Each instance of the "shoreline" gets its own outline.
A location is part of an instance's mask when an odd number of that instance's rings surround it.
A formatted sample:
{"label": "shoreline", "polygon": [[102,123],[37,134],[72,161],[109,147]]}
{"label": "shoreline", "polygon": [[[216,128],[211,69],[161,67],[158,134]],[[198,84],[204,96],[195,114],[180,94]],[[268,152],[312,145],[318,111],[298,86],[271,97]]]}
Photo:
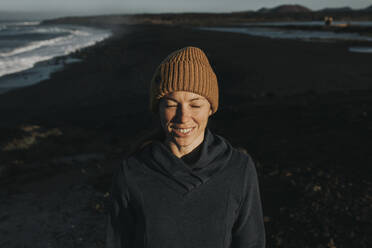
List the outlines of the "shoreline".
{"label": "shoreline", "polygon": [[9,74],[0,77],[0,95],[13,90],[34,85],[46,80],[50,79],[51,74],[55,72],[63,70],[64,66],[68,64],[80,62],[80,60],[71,56],[71,54],[66,54],[68,55],[59,56],[43,61],[38,62],[34,64],[32,68]]}
{"label": "shoreline", "polygon": [[[48,59],[39,61],[37,62],[30,68],[4,75],[0,76],[0,95],[10,91],[40,83],[41,82],[50,79],[51,74],[58,71],[63,70],[64,66],[68,64],[79,62],[82,60],[74,57],[74,55],[79,50],[84,49],[91,46],[95,46],[97,43],[102,42],[108,39],[114,35],[112,29],[107,29],[110,33],[107,37],[102,40],[95,41],[94,44],[90,44],[91,42],[78,49],[67,54],[61,55],[56,55]],[[92,29],[99,30],[105,30],[101,27],[85,26]],[[69,25],[70,27],[79,28],[85,27],[84,26],[78,25]],[[43,23],[40,20],[39,24]],[[63,24],[58,25],[63,27]]]}
{"label": "shoreline", "polygon": [[[33,67],[22,71],[9,74],[0,77],[0,95],[12,90],[33,85],[49,79],[52,73],[62,70],[65,65],[70,63],[79,62],[80,59],[72,57],[78,52],[74,51],[67,55],[57,56],[44,61],[37,62]],[[278,28],[281,30],[293,30],[316,31],[331,31],[337,33],[343,33],[348,32],[361,34],[370,34],[372,27],[366,27],[350,26],[344,27],[332,26],[328,27],[322,26],[292,25],[276,26],[249,25],[246,27],[274,28]],[[98,29],[105,29],[110,31],[111,33],[108,37],[101,41],[95,42],[97,43],[102,42],[114,36],[116,32],[120,32],[121,27],[126,26],[128,27],[132,25],[125,24],[131,22],[129,18],[115,24],[108,25],[108,24],[89,23],[74,24],[75,20],[72,18],[74,21],[67,25],[82,26]],[[372,53],[372,41],[335,40],[332,42],[350,42],[353,46],[348,47],[348,51],[354,53]],[[328,42],[319,38],[320,39],[309,40],[298,38],[282,38],[278,37],[274,38],[267,35],[256,35],[239,31],[220,31],[221,32],[236,32],[258,37],[274,39],[300,39],[310,43],[323,42]],[[214,25],[210,26],[193,27],[197,29],[206,30],[210,28],[213,31],[219,31],[212,28],[224,27],[229,28],[237,27],[240,28],[245,28],[244,22],[237,26],[234,24],[228,24],[225,26],[218,26]],[[38,22],[42,25],[48,25],[55,22],[55,20],[46,20]],[[11,86],[12,81],[17,79],[18,81],[17,86]],[[93,44],[79,49],[78,50],[84,49],[88,47],[94,46],[97,44]],[[83,21],[91,19],[83,17]],[[57,23],[63,25],[63,22],[57,21]],[[354,45],[353,42],[358,44]],[[183,28],[189,28],[187,26]]]}

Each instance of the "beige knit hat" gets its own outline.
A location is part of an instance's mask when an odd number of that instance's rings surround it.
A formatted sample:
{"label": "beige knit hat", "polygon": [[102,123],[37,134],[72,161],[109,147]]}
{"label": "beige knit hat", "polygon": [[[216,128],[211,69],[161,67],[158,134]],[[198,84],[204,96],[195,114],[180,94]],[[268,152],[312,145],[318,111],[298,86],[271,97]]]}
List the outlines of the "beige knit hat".
{"label": "beige knit hat", "polygon": [[158,104],[160,99],[169,93],[176,91],[186,91],[195,93],[204,97],[209,101],[212,109],[212,113],[216,112],[218,108],[218,87],[217,78],[204,52],[200,48],[188,46],[172,53],[166,58],[161,63],[157,68],[154,74],[151,82],[150,97],[150,107],[152,111],[156,113],[158,110]]}

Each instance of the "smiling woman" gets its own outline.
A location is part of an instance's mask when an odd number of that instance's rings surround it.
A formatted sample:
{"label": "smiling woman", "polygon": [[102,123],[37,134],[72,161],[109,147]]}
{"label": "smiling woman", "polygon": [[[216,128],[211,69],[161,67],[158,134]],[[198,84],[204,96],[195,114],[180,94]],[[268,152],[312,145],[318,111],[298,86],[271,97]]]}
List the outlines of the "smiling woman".
{"label": "smiling woman", "polygon": [[260,196],[255,166],[250,156],[233,148],[227,140],[213,133],[207,128],[208,118],[218,110],[218,86],[217,79],[204,52],[197,47],[187,47],[171,53],[158,67],[151,82],[150,101],[152,111],[159,116],[162,135],[142,145],[133,153],[124,159],[113,179],[111,194],[112,203],[108,218],[106,247],[137,248],[145,247],[152,248],[261,248],[265,246],[265,234]]}

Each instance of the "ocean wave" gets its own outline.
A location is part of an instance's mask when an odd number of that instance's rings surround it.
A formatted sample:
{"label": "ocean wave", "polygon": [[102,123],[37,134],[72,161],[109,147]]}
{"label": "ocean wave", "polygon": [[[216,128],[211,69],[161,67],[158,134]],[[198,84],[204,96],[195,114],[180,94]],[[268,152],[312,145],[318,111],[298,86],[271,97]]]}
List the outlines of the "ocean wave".
{"label": "ocean wave", "polygon": [[64,33],[69,32],[71,31],[65,28],[55,27],[37,27],[39,28],[31,29],[27,32],[34,33]]}
{"label": "ocean wave", "polygon": [[32,42],[27,45],[23,47],[17,48],[11,51],[3,53],[0,53],[0,57],[7,57],[16,55],[22,53],[28,52],[39,48],[45,46],[49,46],[54,45],[60,42],[70,38],[72,36],[68,36],[64,37],[60,37],[47,40],[40,41],[36,42]]}
{"label": "ocean wave", "polygon": [[69,34],[83,36],[89,36],[91,32],[81,29],[81,30],[73,28],[57,27],[43,27],[39,26],[30,28],[31,27],[15,27],[9,28],[4,26],[2,30],[1,25],[0,28],[0,39],[1,37],[10,36],[15,37],[19,36],[23,36],[26,34],[53,34],[58,35]]}
{"label": "ocean wave", "polygon": [[26,22],[21,22],[13,23],[17,26],[36,26],[40,24],[42,22],[38,21],[30,21]]}
{"label": "ocean wave", "polygon": [[88,41],[83,44],[75,43],[76,44],[71,44],[65,47],[64,50],[64,55],[66,55],[78,50],[82,48],[87,47],[94,45],[99,42],[100,42],[109,37],[109,34],[105,35],[102,36],[98,37],[97,37],[93,40]]}
{"label": "ocean wave", "polygon": [[17,25],[26,26],[35,26],[40,24],[40,22],[21,22]]}
{"label": "ocean wave", "polygon": [[35,33],[69,33],[71,34],[85,36],[90,35],[90,33],[86,31],[76,29],[57,27],[49,27],[47,28],[38,28],[30,31],[30,32]]}
{"label": "ocean wave", "polygon": [[[87,30],[71,28],[70,29],[66,28],[58,27],[49,27],[45,28],[40,28],[29,30],[26,32],[22,32],[18,34],[19,36],[27,34],[33,34],[37,33],[42,34],[59,34],[61,35],[65,33],[67,35],[63,36],[54,38],[40,41],[29,42],[26,46],[16,48],[10,51],[0,53],[0,58],[3,57],[13,56],[18,54],[27,52],[46,46],[50,46],[57,45],[75,37],[83,36],[87,37],[93,35],[91,30],[89,33]],[[7,35],[2,35],[3,38]],[[15,34],[12,35],[15,36]]]}
{"label": "ocean wave", "polygon": [[17,48],[8,52],[0,53],[0,77],[5,75],[22,71],[32,68],[36,63],[50,59],[54,57],[66,55],[85,47],[90,46],[107,38],[111,35],[111,32],[105,30],[91,29],[85,29],[81,30],[70,29],[70,35],[31,43],[23,47]]}
{"label": "ocean wave", "polygon": [[79,36],[89,36],[90,34],[91,33],[80,30],[70,30],[69,32],[72,34]]}
{"label": "ocean wave", "polygon": [[39,21],[35,21],[31,22],[7,22],[0,24],[0,30],[10,28],[14,28],[16,29],[27,26],[36,26],[40,25],[41,22]]}
{"label": "ocean wave", "polygon": [[42,56],[35,55],[31,56],[22,58],[19,57],[15,58],[9,58],[5,60],[0,60],[0,76],[17,72],[32,68],[35,63],[46,60],[50,59],[54,56]]}

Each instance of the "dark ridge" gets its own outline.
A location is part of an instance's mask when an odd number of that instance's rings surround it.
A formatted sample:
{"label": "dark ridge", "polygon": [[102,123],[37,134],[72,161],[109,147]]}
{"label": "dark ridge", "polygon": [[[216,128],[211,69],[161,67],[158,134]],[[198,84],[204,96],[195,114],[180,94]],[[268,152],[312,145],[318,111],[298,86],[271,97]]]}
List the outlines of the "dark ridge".
{"label": "dark ridge", "polygon": [[344,6],[346,7],[334,8],[325,8],[318,11],[320,12],[345,12],[354,11],[349,7]]}
{"label": "dark ridge", "polygon": [[369,6],[362,10],[369,12],[372,12],[372,5]]}
{"label": "dark ridge", "polygon": [[282,5],[272,8],[262,8],[257,12],[270,13],[289,13],[308,12],[312,12],[312,10],[308,8],[301,5]]}

